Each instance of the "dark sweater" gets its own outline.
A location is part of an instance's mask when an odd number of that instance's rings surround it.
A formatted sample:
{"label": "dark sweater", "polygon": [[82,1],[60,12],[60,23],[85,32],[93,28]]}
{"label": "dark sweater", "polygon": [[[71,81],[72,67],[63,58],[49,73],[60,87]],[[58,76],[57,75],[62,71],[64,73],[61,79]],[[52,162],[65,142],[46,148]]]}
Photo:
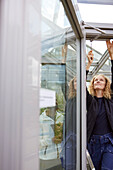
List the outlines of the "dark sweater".
{"label": "dark sweater", "polygon": [[98,104],[98,114],[94,127],[92,134],[93,135],[103,135],[111,132],[112,131],[110,126],[109,123],[105,107],[104,102],[104,98],[103,97],[101,98],[97,98]]}

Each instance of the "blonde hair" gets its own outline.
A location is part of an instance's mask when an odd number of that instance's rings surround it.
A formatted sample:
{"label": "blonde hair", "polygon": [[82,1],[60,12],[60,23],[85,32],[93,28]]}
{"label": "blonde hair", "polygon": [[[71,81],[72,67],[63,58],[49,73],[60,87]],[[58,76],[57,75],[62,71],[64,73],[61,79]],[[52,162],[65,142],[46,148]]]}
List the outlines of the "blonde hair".
{"label": "blonde hair", "polygon": [[70,80],[69,87],[69,93],[68,98],[71,99],[69,98],[74,98],[76,95],[76,89],[74,89],[74,81],[76,81],[76,77],[74,77],[74,78]]}
{"label": "blonde hair", "polygon": [[103,94],[103,98],[104,97],[108,99],[111,99],[111,88],[110,87],[111,83],[109,79],[105,76],[102,74],[98,74],[100,75],[95,75],[92,79],[89,86],[88,90],[89,92],[92,96],[96,96],[96,93],[94,89],[94,81],[97,76],[103,76],[106,82],[105,87]]}

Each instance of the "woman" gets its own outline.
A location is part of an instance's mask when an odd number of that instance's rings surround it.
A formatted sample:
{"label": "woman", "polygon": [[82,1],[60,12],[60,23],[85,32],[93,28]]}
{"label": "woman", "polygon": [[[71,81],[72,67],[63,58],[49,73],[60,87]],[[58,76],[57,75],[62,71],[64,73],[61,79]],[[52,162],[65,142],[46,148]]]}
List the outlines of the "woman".
{"label": "woman", "polygon": [[[113,170],[113,97],[112,93],[113,89],[113,85],[108,78],[103,75],[97,75],[95,76],[94,76],[89,87],[89,92],[87,89],[87,126],[88,146],[88,150],[90,154],[96,170]],[[113,81],[113,42],[108,41],[106,42],[109,53],[111,60],[112,68],[111,66],[112,76],[112,83]],[[89,68],[93,61],[93,54],[91,50],[88,54],[88,63],[86,68],[86,72],[88,75]]]}
{"label": "woman", "polygon": [[76,122],[75,124],[76,116],[76,79],[75,77],[70,81],[69,86],[69,91],[68,100],[67,100],[65,112],[66,112],[65,118],[65,122],[64,135],[62,145],[62,153],[61,157],[62,165],[65,170],[76,170]]}

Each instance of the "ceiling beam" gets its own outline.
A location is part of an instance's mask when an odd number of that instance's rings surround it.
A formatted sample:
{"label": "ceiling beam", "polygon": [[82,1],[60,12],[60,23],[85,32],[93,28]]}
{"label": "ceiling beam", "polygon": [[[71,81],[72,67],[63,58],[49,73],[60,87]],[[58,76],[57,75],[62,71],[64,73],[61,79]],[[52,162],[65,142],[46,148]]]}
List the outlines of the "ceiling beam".
{"label": "ceiling beam", "polygon": [[[94,23],[86,22],[84,26],[86,33],[86,39],[91,40],[102,40],[113,39],[113,24],[99,23]],[[95,29],[94,28],[94,27],[101,30],[105,32],[105,34],[100,33],[100,32]],[[97,39],[94,38],[98,37],[97,38]]]}

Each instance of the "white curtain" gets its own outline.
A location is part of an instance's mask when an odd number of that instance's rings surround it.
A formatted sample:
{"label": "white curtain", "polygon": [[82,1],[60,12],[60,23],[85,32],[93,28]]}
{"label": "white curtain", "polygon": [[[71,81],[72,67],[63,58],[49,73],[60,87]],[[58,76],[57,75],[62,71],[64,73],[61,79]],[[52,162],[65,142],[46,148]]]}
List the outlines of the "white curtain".
{"label": "white curtain", "polygon": [[39,170],[38,153],[38,129],[39,99],[39,95],[40,59],[40,23],[40,0],[0,0],[0,170]]}

